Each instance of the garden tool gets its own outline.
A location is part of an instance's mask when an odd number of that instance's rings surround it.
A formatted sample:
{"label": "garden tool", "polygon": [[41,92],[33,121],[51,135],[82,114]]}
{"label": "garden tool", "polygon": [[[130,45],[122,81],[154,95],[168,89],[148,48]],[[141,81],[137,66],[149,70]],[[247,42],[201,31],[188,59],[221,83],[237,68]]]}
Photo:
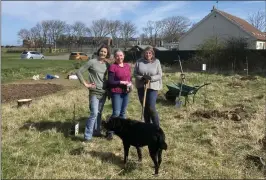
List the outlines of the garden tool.
{"label": "garden tool", "polygon": [[144,111],[146,102],[146,98],[147,90],[150,85],[150,80],[148,80],[144,85],[144,95],[142,108],[141,119],[142,121],[144,116]]}
{"label": "garden tool", "polygon": [[179,59],[180,60],[178,60],[180,65],[181,73],[180,77],[181,79],[180,91],[179,92],[178,99],[176,101],[176,105],[174,105],[178,108],[180,108],[182,104],[182,101],[180,100],[181,96],[183,83],[185,82],[185,74],[183,72],[181,61],[179,56],[178,55]]}

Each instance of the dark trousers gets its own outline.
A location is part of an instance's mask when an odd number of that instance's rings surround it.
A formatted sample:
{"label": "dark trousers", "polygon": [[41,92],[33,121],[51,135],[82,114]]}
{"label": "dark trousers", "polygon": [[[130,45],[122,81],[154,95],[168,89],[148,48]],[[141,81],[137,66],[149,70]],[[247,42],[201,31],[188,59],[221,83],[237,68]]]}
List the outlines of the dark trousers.
{"label": "dark trousers", "polygon": [[[158,126],[160,126],[159,122],[159,118],[158,113],[156,110],[156,102],[158,94],[158,91],[156,90],[148,89],[146,95],[146,101],[144,111],[144,119],[145,123],[152,123]],[[143,105],[144,93],[144,88],[138,88],[138,92],[139,100],[141,104],[142,105]]]}

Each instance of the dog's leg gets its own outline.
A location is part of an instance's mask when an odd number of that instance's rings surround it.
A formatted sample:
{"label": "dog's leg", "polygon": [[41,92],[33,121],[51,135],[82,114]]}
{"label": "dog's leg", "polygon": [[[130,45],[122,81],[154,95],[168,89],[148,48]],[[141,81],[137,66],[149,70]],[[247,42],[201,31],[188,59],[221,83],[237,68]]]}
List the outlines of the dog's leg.
{"label": "dog's leg", "polygon": [[158,175],[159,171],[159,167],[157,157],[158,159],[158,151],[156,149],[152,148],[149,146],[148,149],[149,147],[149,152],[152,159],[154,163],[155,168],[155,172],[154,175]]}
{"label": "dog's leg", "polygon": [[142,160],[142,155],[141,148],[140,147],[136,147],[138,156],[138,161],[141,162]]}
{"label": "dog's leg", "polygon": [[124,142],[123,141],[124,151],[124,163],[125,167],[128,159],[128,156],[130,145]]}
{"label": "dog's leg", "polygon": [[158,156],[158,162],[159,168],[162,160],[162,149],[159,149]]}

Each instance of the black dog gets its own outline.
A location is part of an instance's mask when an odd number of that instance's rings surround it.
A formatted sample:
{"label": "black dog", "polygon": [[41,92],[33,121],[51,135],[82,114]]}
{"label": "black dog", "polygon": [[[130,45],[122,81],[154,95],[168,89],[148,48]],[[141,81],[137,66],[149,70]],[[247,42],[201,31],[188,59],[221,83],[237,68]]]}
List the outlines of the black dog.
{"label": "black dog", "polygon": [[167,145],[165,141],[165,135],[162,129],[153,124],[149,124],[142,122],[134,120],[118,118],[119,117],[112,117],[107,122],[103,121],[102,123],[104,128],[109,131],[114,131],[114,133],[122,139],[124,148],[124,164],[128,163],[127,162],[129,149],[131,145],[136,147],[139,161],[142,161],[142,155],[140,147],[148,146],[149,152],[155,166],[155,175],[157,175],[159,170],[160,165],[162,160],[162,150],[167,150]]}

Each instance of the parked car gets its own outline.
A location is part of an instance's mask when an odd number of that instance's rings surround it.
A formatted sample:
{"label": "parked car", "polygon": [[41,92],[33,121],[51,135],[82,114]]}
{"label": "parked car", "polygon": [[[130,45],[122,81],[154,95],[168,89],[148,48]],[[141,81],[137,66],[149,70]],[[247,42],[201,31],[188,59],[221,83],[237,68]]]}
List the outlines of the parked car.
{"label": "parked car", "polygon": [[69,60],[88,60],[89,59],[88,55],[83,52],[71,52],[70,57],[69,55]]}
{"label": "parked car", "polygon": [[45,59],[44,55],[43,54],[36,51],[23,51],[21,54],[21,59]]}

